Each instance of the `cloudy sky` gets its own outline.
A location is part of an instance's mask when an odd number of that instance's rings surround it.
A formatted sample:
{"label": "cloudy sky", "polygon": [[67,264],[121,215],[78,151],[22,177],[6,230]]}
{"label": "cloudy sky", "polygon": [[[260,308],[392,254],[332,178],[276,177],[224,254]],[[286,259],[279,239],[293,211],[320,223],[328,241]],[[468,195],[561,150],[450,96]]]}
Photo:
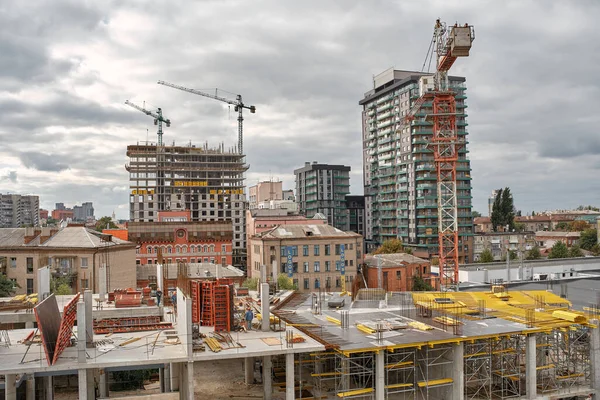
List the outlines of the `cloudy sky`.
{"label": "cloudy sky", "polygon": [[472,165],[474,208],[486,214],[488,193],[495,188],[510,186],[517,206],[525,212],[600,203],[600,126],[599,32],[600,2],[594,0],[566,1],[484,1],[480,0],[326,1],[224,1],[131,1],[37,0],[0,2],[0,111],[0,191],[40,195],[42,208],[53,209],[55,201],[71,205],[93,200],[97,217],[115,212],[120,219],[128,216],[128,185],[126,145],[157,138],[151,118],[123,104],[126,99],[151,108],[161,107],[173,125],[164,132],[165,142],[234,146],[237,142],[236,114],[222,103],[155,84],[158,79],[206,91],[216,88],[242,94],[245,102],[256,106],[258,113],[245,115],[245,148],[249,165],[247,184],[272,177],[293,187],[293,170],[308,161],[351,165],[352,193],[362,194],[361,126],[359,101],[372,86],[372,76],[390,67],[420,71],[430,41],[435,19],[475,25],[476,37],[470,58],[458,60],[451,73],[467,77],[469,148]]}

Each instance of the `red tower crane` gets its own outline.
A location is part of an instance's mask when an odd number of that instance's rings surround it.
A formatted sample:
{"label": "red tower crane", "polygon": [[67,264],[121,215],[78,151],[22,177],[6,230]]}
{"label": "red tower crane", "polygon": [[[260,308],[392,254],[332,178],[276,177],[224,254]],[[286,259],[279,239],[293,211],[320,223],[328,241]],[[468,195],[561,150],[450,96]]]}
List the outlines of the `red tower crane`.
{"label": "red tower crane", "polygon": [[448,72],[458,57],[464,57],[468,56],[474,37],[474,28],[467,24],[460,26],[456,24],[448,29],[445,24],[438,19],[434,27],[433,50],[436,54],[436,71],[433,77],[433,88],[424,91],[412,107],[405,120],[410,121],[425,102],[432,102],[432,112],[425,117],[433,122],[433,136],[429,146],[433,149],[435,169],[437,174],[438,246],[440,284],[444,290],[458,290],[459,265],[458,252],[459,239],[458,216],[457,185],[456,169],[459,151],[465,144],[465,139],[457,134],[455,93],[449,85]]}

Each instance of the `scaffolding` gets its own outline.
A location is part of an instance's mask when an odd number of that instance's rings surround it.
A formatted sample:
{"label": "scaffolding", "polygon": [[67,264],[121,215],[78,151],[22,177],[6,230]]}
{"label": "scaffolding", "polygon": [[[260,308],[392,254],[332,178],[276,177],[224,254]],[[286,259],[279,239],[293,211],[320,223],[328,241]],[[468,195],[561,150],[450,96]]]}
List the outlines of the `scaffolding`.
{"label": "scaffolding", "polygon": [[426,346],[417,351],[417,366],[416,370],[417,376],[417,385],[420,398],[433,400],[448,397],[441,394],[440,390],[448,387],[453,384],[453,379],[448,374],[452,372],[453,356],[453,350],[450,344],[444,344],[431,347]]}
{"label": "scaffolding", "polygon": [[523,380],[526,374],[521,374],[521,365],[525,365],[525,336],[521,335],[513,335],[509,336],[503,336],[492,342],[492,386],[492,398],[507,399],[521,397],[521,388],[525,386]]}
{"label": "scaffolding", "polygon": [[311,355],[313,362],[313,371],[311,374],[316,387],[316,395],[321,396],[327,395],[325,393],[329,392],[335,389],[336,385],[336,376],[339,376],[339,372],[337,372],[339,365],[340,357],[338,357],[336,352],[331,351],[327,352],[312,353]]}
{"label": "scaffolding", "polygon": [[491,398],[492,388],[492,377],[491,373],[492,359],[492,348],[491,339],[483,339],[464,343],[464,378],[465,398],[470,399]]}
{"label": "scaffolding", "polygon": [[374,381],[375,383],[375,352],[363,352],[352,354],[346,356],[342,354],[336,354],[339,360],[336,364],[335,385],[336,395],[341,398],[348,399],[352,398],[373,399],[375,394]]}
{"label": "scaffolding", "polygon": [[417,385],[415,369],[416,367],[416,348],[408,348],[394,351],[395,352],[385,351],[385,368],[385,390],[386,398],[390,395],[394,395],[394,398],[405,400],[409,400],[415,399],[415,393]]}

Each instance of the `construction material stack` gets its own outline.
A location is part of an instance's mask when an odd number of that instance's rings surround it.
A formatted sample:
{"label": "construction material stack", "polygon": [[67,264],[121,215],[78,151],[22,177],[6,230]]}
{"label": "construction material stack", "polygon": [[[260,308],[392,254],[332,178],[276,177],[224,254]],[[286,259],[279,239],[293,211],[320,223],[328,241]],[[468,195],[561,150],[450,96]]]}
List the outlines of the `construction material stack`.
{"label": "construction material stack", "polygon": [[234,325],[234,314],[233,310],[234,304],[233,298],[234,294],[234,287],[231,279],[218,279],[214,280],[194,280],[190,282],[190,291],[192,299],[192,322],[204,326],[214,326],[215,331],[231,331]]}

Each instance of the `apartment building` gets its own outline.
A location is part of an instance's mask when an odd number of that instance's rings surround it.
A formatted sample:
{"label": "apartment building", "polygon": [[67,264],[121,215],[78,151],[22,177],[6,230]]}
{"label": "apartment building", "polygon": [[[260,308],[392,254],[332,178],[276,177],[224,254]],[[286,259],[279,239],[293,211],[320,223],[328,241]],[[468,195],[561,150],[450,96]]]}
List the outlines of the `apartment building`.
{"label": "apartment building", "polygon": [[73,217],[75,221],[80,221],[85,222],[89,220],[95,220],[94,213],[94,208],[92,202],[84,202],[81,206],[75,205],[73,208]]}
{"label": "apartment building", "polygon": [[325,215],[329,224],[341,230],[347,229],[348,218],[345,201],[345,198],[350,192],[349,174],[350,170],[350,166],[321,164],[315,161],[311,163],[306,162],[304,167],[294,170],[296,185],[296,200],[298,204],[299,212],[309,218],[311,218],[318,213]]}
{"label": "apartment building", "polygon": [[0,194],[0,228],[15,228],[27,226],[40,226],[39,196],[12,194]]}
{"label": "apartment building", "polygon": [[[388,239],[398,238],[411,248],[416,256],[428,259],[438,254],[437,178],[432,148],[428,145],[433,135],[433,122],[426,116],[432,113],[432,102],[424,102],[411,122],[405,123],[405,117],[424,91],[430,89],[432,76],[417,72],[390,69],[374,77],[374,88],[367,92],[359,103],[362,107],[363,155],[363,176],[365,188],[366,231],[365,238],[379,244]],[[459,241],[459,263],[472,262],[472,241],[473,229],[470,162],[467,156],[466,88],[465,78],[450,76],[449,80],[451,89],[456,92],[457,124],[457,134],[465,144],[458,151],[457,174],[457,194]]]}
{"label": "apartment building", "polygon": [[365,224],[366,220],[365,215],[365,197],[361,195],[347,195],[345,199],[346,205],[345,204],[348,214],[348,222],[347,227],[345,230],[354,232],[359,234],[364,237],[365,231]]}
{"label": "apartment building", "polygon": [[191,211],[191,222],[210,221],[231,222],[233,229],[233,265],[245,270],[246,264],[246,254],[245,215],[246,203],[245,176],[248,166],[245,162],[245,156],[232,149],[227,150],[222,146],[211,148],[206,145],[198,148],[194,145],[182,146],[159,146],[151,144],[128,145],[127,152],[130,162],[126,165],[130,182],[130,220],[136,222],[156,222],[160,211]]}
{"label": "apartment building", "polygon": [[105,265],[107,273],[106,280],[108,290],[119,288],[135,287],[136,281],[135,258],[135,244],[82,227],[67,227],[62,229],[40,228],[10,228],[0,229],[0,272],[19,286],[16,290],[17,294],[33,294],[37,287],[37,268],[49,266],[54,276],[71,278],[71,287],[75,293],[88,288],[95,293],[99,292],[100,266]]}
{"label": "apartment building", "polygon": [[310,225],[291,225],[279,226],[257,234],[249,238],[252,255],[252,264],[248,268],[248,277],[259,277],[261,265],[266,265],[267,275],[270,279],[276,279],[280,273],[284,273],[291,277],[300,292],[309,292],[323,288],[327,290],[339,291],[342,286],[342,279],[351,284],[355,278],[358,266],[363,260],[363,240],[362,236],[353,232],[344,232],[330,225]]}
{"label": "apartment building", "polygon": [[474,243],[473,254],[473,262],[478,262],[482,252],[486,249],[490,249],[495,261],[500,261],[506,258],[507,253],[511,250],[526,257],[528,251],[532,249],[536,244],[536,236],[535,232],[529,231],[524,232],[497,232],[475,233],[473,243]]}
{"label": "apartment building", "polygon": [[387,291],[396,292],[405,292],[412,291],[414,286],[414,279],[417,275],[426,283],[436,288],[439,283],[431,272],[431,266],[429,261],[404,253],[369,255],[365,257],[363,276],[364,275],[369,288],[382,288]]}
{"label": "apartment building", "polygon": [[283,200],[283,190],[281,181],[271,181],[265,181],[259,182],[253,186],[249,186],[248,190],[249,198],[249,209],[253,209],[258,208],[261,203],[270,201],[275,200]]}

